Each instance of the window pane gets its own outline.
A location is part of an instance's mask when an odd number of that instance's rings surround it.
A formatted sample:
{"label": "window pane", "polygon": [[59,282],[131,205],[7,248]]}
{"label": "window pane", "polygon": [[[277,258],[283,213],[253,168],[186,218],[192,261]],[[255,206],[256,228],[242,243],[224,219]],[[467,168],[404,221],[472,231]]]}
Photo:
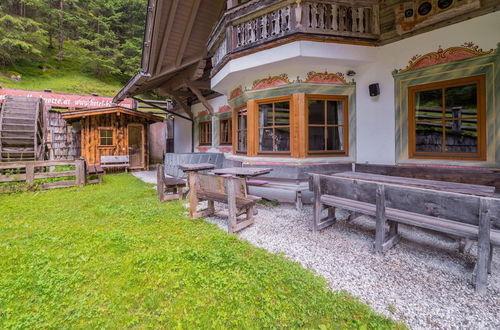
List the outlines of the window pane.
{"label": "window pane", "polygon": [[469,152],[477,152],[478,150],[477,119],[468,120],[458,120],[446,121],[446,152],[456,152],[460,153]]}
{"label": "window pane", "polygon": [[327,130],[327,150],[330,151],[339,151],[343,150],[344,129],[342,125],[337,127],[328,127]]}
{"label": "window pane", "polygon": [[106,146],[111,145],[113,145],[113,134],[112,130],[105,129],[101,129],[100,132],[100,145]]}
{"label": "window pane", "polygon": [[238,112],[238,129],[246,129],[247,127],[247,112],[245,109],[244,111]]}
{"label": "window pane", "polygon": [[447,118],[459,118],[463,116],[477,116],[477,84],[471,84],[468,85],[445,88],[446,115]]}
{"label": "window pane", "polygon": [[289,126],[290,124],[290,115],[289,102],[281,102],[275,104],[275,125],[284,126]]}
{"label": "window pane", "polygon": [[341,101],[327,101],[327,124],[334,125],[342,125],[344,122],[344,109],[343,102]]}
{"label": "window pane", "polygon": [[273,151],[273,129],[269,128],[267,129],[259,129],[259,150],[262,151]]}
{"label": "window pane", "polygon": [[309,124],[312,125],[318,124],[319,125],[325,124],[324,103],[324,101],[318,100],[311,100],[309,101],[308,102],[308,116]]}
{"label": "window pane", "polygon": [[324,151],[325,149],[325,128],[323,127],[316,127],[312,126],[314,127],[309,127],[308,140],[309,147],[309,151]]}
{"label": "window pane", "polygon": [[434,121],[432,122],[418,122],[416,126],[416,151],[427,152],[443,152],[442,141],[443,129],[441,121]]}
{"label": "window pane", "polygon": [[238,131],[238,151],[247,151],[247,131],[245,130],[242,130]]}
{"label": "window pane", "polygon": [[275,140],[274,151],[289,151],[290,149],[290,128],[280,127],[275,129]]}
{"label": "window pane", "polygon": [[442,89],[437,89],[426,91],[416,92],[415,98],[416,114],[416,120],[423,120],[442,119]]}
{"label": "window pane", "polygon": [[273,117],[272,104],[260,104],[259,107],[259,127],[263,127],[272,126],[273,124]]}

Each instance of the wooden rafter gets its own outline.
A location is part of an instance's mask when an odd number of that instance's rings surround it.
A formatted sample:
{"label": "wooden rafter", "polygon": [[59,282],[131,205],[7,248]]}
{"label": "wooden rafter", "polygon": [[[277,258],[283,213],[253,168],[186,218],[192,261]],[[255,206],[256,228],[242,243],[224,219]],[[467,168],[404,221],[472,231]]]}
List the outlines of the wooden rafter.
{"label": "wooden rafter", "polygon": [[193,114],[190,107],[177,92],[178,91],[166,91],[166,93],[170,95],[182,108],[187,115],[192,119],[193,119]]}
{"label": "wooden rafter", "polygon": [[196,19],[201,0],[195,0],[191,9],[191,11],[189,21],[184,32],[181,45],[177,53],[175,64],[176,67],[180,66],[181,63],[184,56],[185,50],[189,41],[190,36]]}
{"label": "wooden rafter", "polygon": [[193,92],[202,104],[206,107],[210,114],[211,115],[215,114],[214,113],[214,110],[212,106],[208,101],[203,95],[200,90],[193,85],[192,82],[186,81],[185,83],[189,89]]}
{"label": "wooden rafter", "polygon": [[167,46],[171,31],[174,24],[178,5],[180,0],[173,0],[170,8],[168,18],[164,32],[163,37],[164,35],[161,45],[160,53],[159,54],[155,71],[156,74],[159,74],[161,71],[164,57],[167,50]]}

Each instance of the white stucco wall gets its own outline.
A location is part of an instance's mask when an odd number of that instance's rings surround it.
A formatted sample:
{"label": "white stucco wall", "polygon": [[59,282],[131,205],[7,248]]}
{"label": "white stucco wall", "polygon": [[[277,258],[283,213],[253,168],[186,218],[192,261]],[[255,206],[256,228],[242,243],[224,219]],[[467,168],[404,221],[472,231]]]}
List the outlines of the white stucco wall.
{"label": "white stucco wall", "polygon": [[[174,122],[174,153],[188,153],[192,152],[192,122],[179,117],[175,117]],[[186,114],[182,113],[182,115],[187,116]]]}
{"label": "white stucco wall", "polygon": [[[495,48],[500,39],[500,11],[490,14],[393,43],[377,48],[376,60],[374,64],[364,66],[356,77],[357,87],[357,161],[361,163],[370,163],[393,164],[395,160],[395,124],[394,120],[395,112],[395,90],[392,70],[406,67],[411,57],[418,54],[422,55],[430,52],[437,51],[440,45],[443,49],[461,45],[470,40],[485,50]],[[372,83],[379,83],[381,92],[380,97],[370,98],[368,92],[368,86]]]}
{"label": "white stucco wall", "polygon": [[[500,12],[496,12],[380,47],[361,46],[307,41],[298,41],[252,54],[229,61],[212,79],[212,89],[229,96],[230,91],[240,85],[244,88],[251,88],[253,81],[275,75],[286,73],[291,81],[305,78],[309,71],[336,73],[341,72],[345,74],[348,70],[356,71],[355,79],[356,83],[356,161],[362,163],[385,164],[394,164],[396,159],[395,144],[395,98],[393,70],[406,67],[411,57],[437,51],[440,46],[444,49],[471,41],[485,50],[495,48],[500,40]],[[380,83],[381,96],[369,97],[368,87],[370,83]]]}

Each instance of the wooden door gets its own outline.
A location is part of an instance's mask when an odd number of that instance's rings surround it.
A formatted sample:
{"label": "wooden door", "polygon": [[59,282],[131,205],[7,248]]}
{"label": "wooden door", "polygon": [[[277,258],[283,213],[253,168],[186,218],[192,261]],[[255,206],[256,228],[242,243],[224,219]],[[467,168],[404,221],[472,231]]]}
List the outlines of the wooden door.
{"label": "wooden door", "polygon": [[128,127],[128,148],[130,167],[133,168],[144,168],[144,127],[139,124],[129,124]]}

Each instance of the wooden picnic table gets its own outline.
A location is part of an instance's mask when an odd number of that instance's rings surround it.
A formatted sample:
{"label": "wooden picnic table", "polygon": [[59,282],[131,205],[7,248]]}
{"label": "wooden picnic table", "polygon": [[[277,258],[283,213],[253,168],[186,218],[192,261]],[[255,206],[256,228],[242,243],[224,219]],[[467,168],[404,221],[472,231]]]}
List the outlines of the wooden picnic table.
{"label": "wooden picnic table", "polygon": [[441,181],[421,179],[383,175],[359,172],[339,172],[331,175],[337,177],[362,180],[375,182],[415,187],[419,188],[428,189],[465,194],[478,196],[491,197],[495,194],[495,187],[491,186],[488,186],[469,184]]}
{"label": "wooden picnic table", "polygon": [[210,163],[199,163],[195,164],[187,164],[179,165],[179,167],[182,171],[187,172],[196,172],[206,170],[214,169],[215,167],[215,165]]}
{"label": "wooden picnic table", "polygon": [[262,175],[270,173],[272,170],[271,168],[243,167],[233,167],[229,168],[226,168],[216,169],[210,172],[217,175],[229,175],[246,178],[249,177],[253,177]]}

